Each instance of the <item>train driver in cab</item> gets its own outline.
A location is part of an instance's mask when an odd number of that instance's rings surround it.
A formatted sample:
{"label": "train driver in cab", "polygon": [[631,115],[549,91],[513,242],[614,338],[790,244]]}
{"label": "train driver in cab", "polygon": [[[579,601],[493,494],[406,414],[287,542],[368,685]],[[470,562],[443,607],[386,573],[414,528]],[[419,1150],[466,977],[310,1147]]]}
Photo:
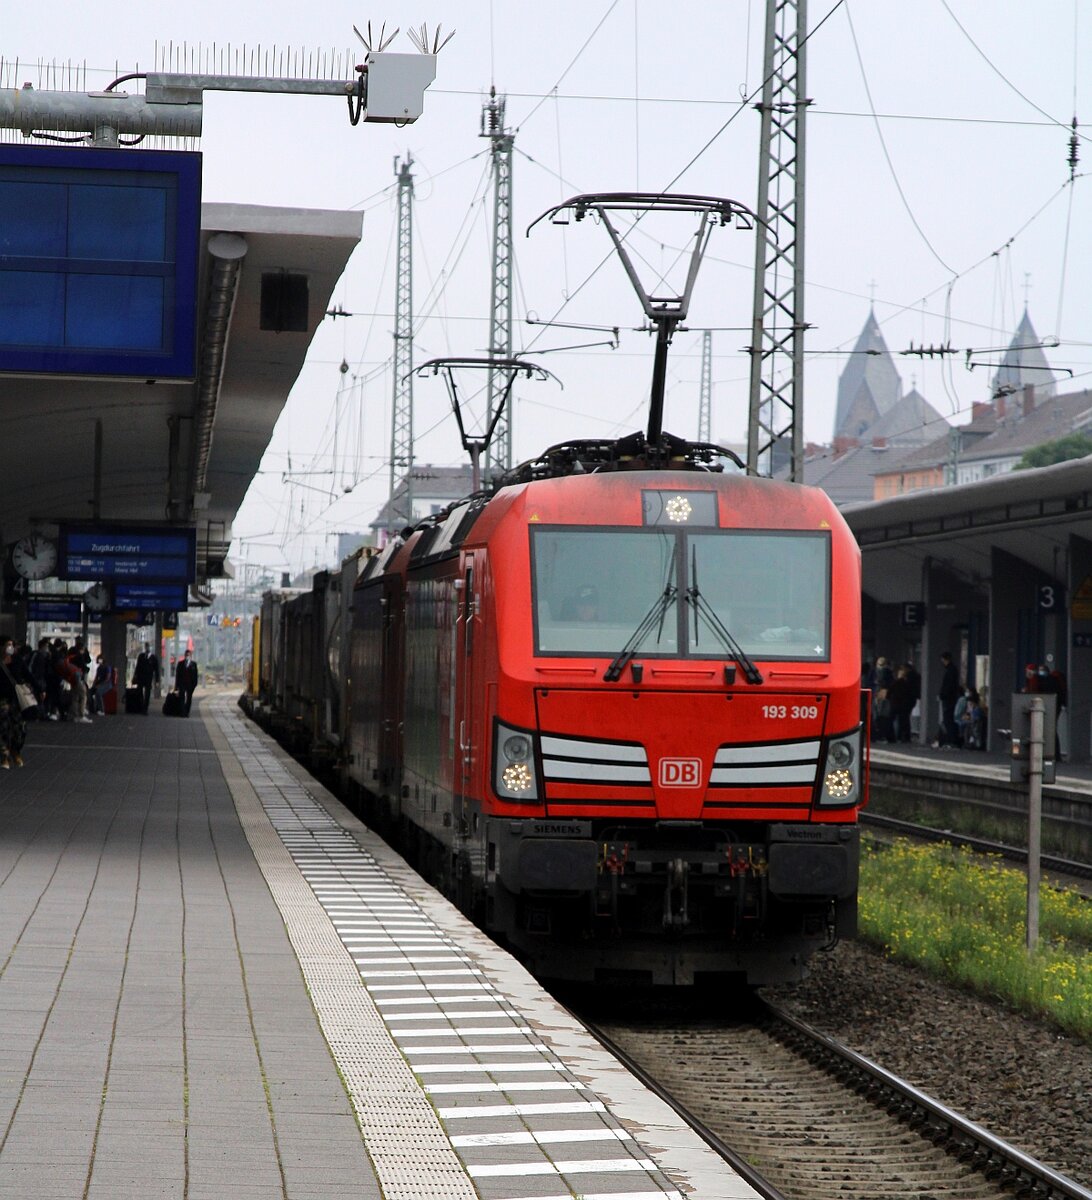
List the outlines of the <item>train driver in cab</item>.
{"label": "train driver in cab", "polygon": [[561,620],[566,622],[587,623],[596,622],[599,618],[599,600],[597,588],[592,585],[581,585],[577,590],[566,597],[562,605]]}

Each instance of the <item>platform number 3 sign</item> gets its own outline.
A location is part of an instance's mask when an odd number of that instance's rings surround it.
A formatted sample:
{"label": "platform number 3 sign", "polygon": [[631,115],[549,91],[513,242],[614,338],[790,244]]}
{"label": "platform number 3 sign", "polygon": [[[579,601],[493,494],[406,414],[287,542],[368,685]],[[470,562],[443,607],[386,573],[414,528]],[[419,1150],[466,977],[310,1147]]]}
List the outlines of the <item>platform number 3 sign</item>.
{"label": "platform number 3 sign", "polygon": [[1038,600],[1037,605],[1039,612],[1061,612],[1064,602],[1064,589],[1059,585],[1052,583],[1040,584],[1037,589]]}

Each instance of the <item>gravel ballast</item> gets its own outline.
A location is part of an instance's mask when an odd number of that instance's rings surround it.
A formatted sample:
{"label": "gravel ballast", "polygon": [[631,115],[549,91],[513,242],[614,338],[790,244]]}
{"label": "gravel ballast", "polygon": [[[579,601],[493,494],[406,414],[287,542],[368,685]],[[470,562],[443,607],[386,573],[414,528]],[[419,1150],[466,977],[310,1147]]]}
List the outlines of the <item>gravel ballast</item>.
{"label": "gravel ballast", "polygon": [[811,960],[811,976],[802,983],[761,989],[764,996],[809,1024],[860,1053],[1030,1155],[1086,1187],[1092,1186],[1092,1047],[1039,1022],[945,984],[916,969],[885,958],[881,952],[861,942],[847,942]]}

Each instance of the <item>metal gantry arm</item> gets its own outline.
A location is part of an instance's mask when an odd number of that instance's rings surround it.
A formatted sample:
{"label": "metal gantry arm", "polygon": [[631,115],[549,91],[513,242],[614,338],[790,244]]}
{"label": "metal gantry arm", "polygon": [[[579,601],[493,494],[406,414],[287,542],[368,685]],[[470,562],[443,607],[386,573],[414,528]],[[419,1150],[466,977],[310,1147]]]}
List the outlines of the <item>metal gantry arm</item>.
{"label": "metal gantry arm", "polygon": [[[711,233],[715,227],[733,224],[743,230],[753,229],[757,220],[755,214],[743,204],[726,198],[677,193],[616,192],[578,195],[548,210],[528,226],[527,233],[545,218],[556,224],[567,224],[570,215],[579,222],[592,212],[607,230],[625,271],[641,302],[644,313],[656,332],[656,343],[650,399],[647,438],[649,444],[655,446],[661,441],[668,348],[680,323],[686,319],[698,273]],[[694,235],[686,278],[681,292],[667,295],[654,295],[643,286],[625,244],[628,233],[621,237],[609,215],[612,211],[636,214],[634,225],[646,214],[653,211],[695,214],[698,218],[698,227]]]}
{"label": "metal gantry arm", "polygon": [[[412,373],[418,376],[443,374],[464,450],[470,455],[472,468],[472,492],[479,492],[481,485],[481,454],[488,449],[515,382],[520,375],[542,381],[553,379],[563,387],[558,379],[548,370],[534,363],[517,358],[475,357],[444,357],[430,360],[417,367]],[[490,379],[504,379],[503,386],[490,393],[484,430],[475,434],[468,430],[456,379],[456,372],[461,370],[477,370],[487,372]]]}
{"label": "metal gantry arm", "polygon": [[423,111],[424,93],[435,79],[436,53],[406,54],[368,51],[352,78],[266,77],[242,74],[155,71],[133,73],[124,77],[145,79],[144,94],[131,94],[111,88],[98,92],[48,91],[26,87],[0,90],[0,128],[17,130],[29,137],[45,131],[90,135],[97,145],[116,145],[119,135],[201,137],[204,94],[209,91],[317,95],[347,98],[353,125],[361,120],[402,125],[416,121]]}

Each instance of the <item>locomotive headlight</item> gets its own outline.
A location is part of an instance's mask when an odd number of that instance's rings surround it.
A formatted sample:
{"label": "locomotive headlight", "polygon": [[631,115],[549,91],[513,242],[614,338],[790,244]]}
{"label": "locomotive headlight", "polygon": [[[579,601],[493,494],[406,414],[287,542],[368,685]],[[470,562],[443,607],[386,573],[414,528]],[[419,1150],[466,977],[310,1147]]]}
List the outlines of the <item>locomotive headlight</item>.
{"label": "locomotive headlight", "polygon": [[524,802],[535,801],[539,798],[533,736],[497,722],[495,728],[493,763],[493,781],[495,792],[499,798]]}
{"label": "locomotive headlight", "polygon": [[828,764],[838,768],[845,768],[852,764],[855,758],[854,748],[848,741],[837,741],[831,745],[828,757]]}
{"label": "locomotive headlight", "polygon": [[843,806],[858,803],[860,799],[860,729],[841,735],[830,740],[827,747],[826,761],[819,801],[820,805]]}
{"label": "locomotive headlight", "polygon": [[501,778],[504,787],[511,792],[519,793],[528,791],[533,786],[533,777],[527,763],[523,762],[511,764],[503,770]]}
{"label": "locomotive headlight", "polygon": [[854,781],[849,771],[842,769],[837,769],[827,773],[824,785],[825,794],[836,800],[847,798],[853,791]]}
{"label": "locomotive headlight", "polygon": [[505,757],[512,763],[525,762],[531,757],[531,747],[530,740],[522,734],[518,734],[505,739],[502,749]]}

